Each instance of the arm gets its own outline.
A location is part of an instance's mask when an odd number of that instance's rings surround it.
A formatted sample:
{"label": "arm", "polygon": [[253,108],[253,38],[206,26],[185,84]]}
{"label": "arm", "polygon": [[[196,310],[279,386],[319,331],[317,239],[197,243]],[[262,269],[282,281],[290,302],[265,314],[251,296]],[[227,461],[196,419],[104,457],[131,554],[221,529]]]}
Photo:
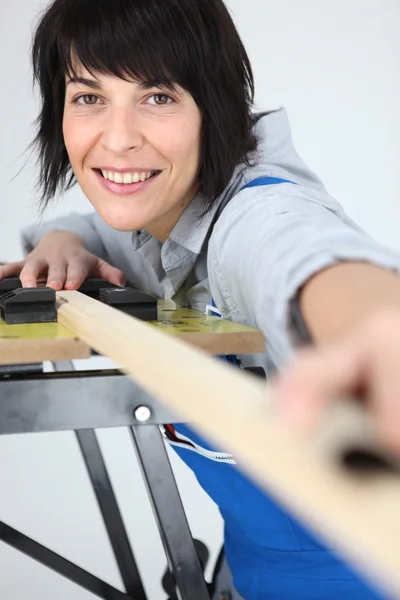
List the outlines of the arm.
{"label": "arm", "polygon": [[104,241],[104,237],[107,233],[107,226],[95,212],[83,215],[77,214],[68,215],[46,222],[33,224],[23,229],[21,233],[21,240],[25,254],[31,252],[45,235],[51,232],[58,231],[70,232],[82,239],[87,250],[100,258],[107,259]]}
{"label": "arm", "polygon": [[[117,231],[104,222],[97,213],[84,214],[72,214],[47,222],[34,224],[22,230],[22,243],[26,257],[22,262],[8,265],[5,269],[0,269],[0,278],[8,276],[21,274],[21,280],[24,285],[36,285],[36,280],[39,272],[43,274],[48,270],[49,276],[48,283],[58,289],[66,282],[67,289],[75,289],[85,276],[100,276],[119,285],[128,276],[133,283],[137,280],[136,274],[141,272],[138,259],[132,256],[132,233]],[[121,271],[126,274],[123,278]]]}
{"label": "arm", "polygon": [[22,244],[26,255],[23,260],[0,267],[0,279],[12,276],[19,276],[24,287],[35,287],[39,277],[46,277],[47,285],[56,289],[77,289],[87,276],[103,278],[121,286],[127,278],[120,268],[125,266],[125,253],[131,242],[131,234],[122,233],[112,229],[95,213],[84,215],[73,214],[48,222],[32,225],[22,230]]}
{"label": "arm", "polygon": [[[311,424],[327,402],[339,396],[363,393],[377,418],[376,422],[385,442],[400,452],[400,279],[398,275],[400,260],[398,254],[373,241],[339,210],[326,209],[323,198],[313,197],[310,191],[295,188],[284,195],[238,198],[216,228],[216,234],[210,245],[210,279],[215,291],[215,300],[225,314],[241,314],[249,322],[261,328],[266,336],[268,353],[282,374],[275,383],[278,404],[288,419],[304,425]],[[318,349],[313,348],[295,353],[297,339],[290,325],[290,301],[299,294],[301,312]]]}
{"label": "arm", "polygon": [[300,309],[306,324],[314,341],[318,343],[339,341],[360,328],[367,319],[379,312],[396,310],[400,311],[400,277],[391,271],[365,263],[349,262],[339,264],[317,273],[305,284],[300,294]]}
{"label": "arm", "polygon": [[[400,256],[374,241],[346,216],[340,206],[324,194],[304,187],[286,185],[242,191],[232,200],[215,226],[209,249],[209,273],[215,301],[225,315],[244,320],[262,330],[268,341],[268,353],[276,367],[281,368],[292,359],[297,340],[290,326],[290,301],[300,293],[300,304],[306,322],[316,339],[328,341],[329,336],[346,334],[347,327],[355,326],[373,309],[384,306],[386,297],[394,298],[391,286],[398,288],[400,281],[397,277],[400,265]],[[390,289],[384,292],[387,281]],[[360,276],[354,277],[354,268]],[[369,290],[369,280],[374,288]],[[360,311],[360,302],[365,308]]]}

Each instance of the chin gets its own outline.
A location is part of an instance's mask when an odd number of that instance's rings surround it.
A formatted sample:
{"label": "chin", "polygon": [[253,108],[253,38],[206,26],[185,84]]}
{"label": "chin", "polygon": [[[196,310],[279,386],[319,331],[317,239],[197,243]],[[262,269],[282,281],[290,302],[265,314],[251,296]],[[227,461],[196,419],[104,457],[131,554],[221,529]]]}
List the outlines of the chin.
{"label": "chin", "polygon": [[137,215],[126,214],[126,211],[122,212],[111,211],[107,210],[102,210],[98,207],[95,207],[100,217],[111,227],[116,230],[123,232],[131,232],[140,229],[145,228],[146,219],[141,218]]}

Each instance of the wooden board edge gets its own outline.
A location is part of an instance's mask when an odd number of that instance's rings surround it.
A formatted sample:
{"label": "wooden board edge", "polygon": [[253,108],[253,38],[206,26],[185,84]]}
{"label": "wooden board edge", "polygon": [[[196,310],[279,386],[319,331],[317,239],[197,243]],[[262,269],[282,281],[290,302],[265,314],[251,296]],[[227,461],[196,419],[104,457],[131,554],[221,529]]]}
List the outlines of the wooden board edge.
{"label": "wooden board edge", "polygon": [[[76,337],[71,338],[55,339],[40,339],[24,340],[24,343],[12,341],[2,340],[1,344],[0,359],[0,365],[4,366],[15,364],[29,364],[47,361],[55,362],[59,361],[90,358],[91,353],[91,349],[84,341]],[[33,356],[36,359],[32,360]]]}

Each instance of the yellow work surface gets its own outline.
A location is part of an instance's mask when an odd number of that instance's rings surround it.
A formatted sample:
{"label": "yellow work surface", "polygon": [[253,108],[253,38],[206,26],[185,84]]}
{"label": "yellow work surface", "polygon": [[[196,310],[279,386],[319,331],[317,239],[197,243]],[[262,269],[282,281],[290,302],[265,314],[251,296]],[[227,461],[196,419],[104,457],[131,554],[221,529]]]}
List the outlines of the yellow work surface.
{"label": "yellow work surface", "polygon": [[265,339],[262,333],[257,329],[218,317],[207,316],[197,311],[181,307],[174,309],[165,308],[161,302],[158,309],[158,321],[150,324],[177,337],[212,354],[240,354],[265,352]]}
{"label": "yellow work surface", "polygon": [[[216,317],[206,316],[199,312],[184,308],[168,308],[161,302],[158,309],[158,321],[149,324],[166,332],[179,337],[188,343],[203,349],[212,354],[248,353],[261,352],[265,349],[265,341],[262,333],[253,328]],[[15,325],[5,324],[0,318],[0,365],[33,363],[47,360],[56,361],[90,357],[90,348],[70,331],[59,323],[39,323]]]}
{"label": "yellow work surface", "polygon": [[40,363],[46,360],[56,361],[69,360],[80,358],[86,358],[90,356],[90,348],[82,341],[78,339],[74,333],[58,323],[37,323],[9,325],[0,319],[0,365],[15,364]]}

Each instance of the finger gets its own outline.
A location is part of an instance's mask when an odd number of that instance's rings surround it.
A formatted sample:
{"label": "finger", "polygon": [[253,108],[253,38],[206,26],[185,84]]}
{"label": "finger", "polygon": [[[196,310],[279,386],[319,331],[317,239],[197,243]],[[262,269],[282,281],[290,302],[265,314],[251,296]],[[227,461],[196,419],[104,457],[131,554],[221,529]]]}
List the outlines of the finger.
{"label": "finger", "polygon": [[60,290],[63,288],[67,275],[67,264],[65,260],[57,260],[49,264],[46,286],[56,290]]}
{"label": "finger", "polygon": [[43,259],[31,259],[26,262],[21,271],[20,276],[21,283],[23,287],[36,287],[39,274],[42,274],[47,271],[48,267],[47,261]]}
{"label": "finger", "polygon": [[19,275],[24,265],[24,261],[18,261],[20,262],[15,262],[0,266],[0,280],[8,277],[17,276]]}
{"label": "finger", "polygon": [[111,282],[118,286],[124,286],[126,281],[124,273],[120,270],[112,266],[108,263],[100,259],[98,266],[96,270],[96,275]]}
{"label": "finger", "polygon": [[275,396],[277,404],[277,410],[284,420],[302,428],[308,428],[314,426],[324,406],[329,402],[343,395],[347,395],[358,389],[362,380],[363,368],[365,360],[356,344],[342,344],[301,353],[295,363],[287,369],[275,383]]}
{"label": "finger", "polygon": [[75,290],[79,288],[87,277],[90,271],[90,262],[81,258],[70,259],[67,269],[67,274],[65,284],[65,289],[71,290]]}

